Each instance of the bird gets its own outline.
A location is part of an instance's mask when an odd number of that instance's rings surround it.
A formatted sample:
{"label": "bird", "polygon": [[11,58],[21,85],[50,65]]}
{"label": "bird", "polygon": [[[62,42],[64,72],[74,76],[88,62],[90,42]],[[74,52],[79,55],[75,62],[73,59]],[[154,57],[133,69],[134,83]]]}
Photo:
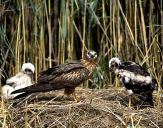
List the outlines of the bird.
{"label": "bird", "polygon": [[17,94],[12,94],[10,93],[14,91],[14,88],[12,86],[8,85],[5,85],[1,87],[1,94],[3,98],[3,99],[7,100],[8,99],[15,99],[13,98],[17,96]]}
{"label": "bird", "polygon": [[5,99],[13,99],[21,93],[17,94],[11,94],[11,92],[13,92],[15,90],[29,86],[33,84],[32,81],[33,76],[35,69],[34,65],[31,63],[24,63],[22,66],[21,71],[14,76],[11,77],[6,80],[6,84],[1,88],[2,96]]}
{"label": "bird", "polygon": [[71,62],[58,65],[41,72],[40,72],[36,83],[33,85],[17,90],[13,91],[12,94],[21,93],[23,93],[17,97],[15,98],[19,99],[20,98],[29,96],[30,94],[34,94],[40,92],[46,92],[56,90],[64,89],[64,94],[69,96],[73,94],[74,100],[78,100],[77,99],[75,95],[75,88],[85,81],[92,77],[94,71],[95,71],[97,64],[97,59],[98,57],[96,52],[92,50],[88,50],[85,54],[83,58],[78,61],[73,61]]}
{"label": "bird", "polygon": [[[120,80],[123,84],[127,90],[129,96],[132,96],[135,93],[142,102],[142,105],[144,102],[144,105],[149,106],[154,106],[152,92],[156,89],[157,85],[157,83],[156,79],[152,77],[146,69],[140,65],[132,61],[123,61],[118,58],[118,57],[114,57],[109,60],[109,68],[111,72],[112,72],[119,77]],[[131,97],[129,99],[129,107],[131,107]]]}

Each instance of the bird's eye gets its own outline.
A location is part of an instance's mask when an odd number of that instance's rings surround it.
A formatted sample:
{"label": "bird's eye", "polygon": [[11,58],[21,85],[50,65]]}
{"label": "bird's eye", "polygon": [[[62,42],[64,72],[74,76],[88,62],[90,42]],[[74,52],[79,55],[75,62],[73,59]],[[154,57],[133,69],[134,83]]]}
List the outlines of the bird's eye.
{"label": "bird's eye", "polygon": [[118,65],[119,64],[115,63],[115,67],[118,67]]}
{"label": "bird's eye", "polygon": [[92,53],[89,52],[86,54],[90,55]]}
{"label": "bird's eye", "polygon": [[94,56],[97,56],[97,54],[96,52]]}

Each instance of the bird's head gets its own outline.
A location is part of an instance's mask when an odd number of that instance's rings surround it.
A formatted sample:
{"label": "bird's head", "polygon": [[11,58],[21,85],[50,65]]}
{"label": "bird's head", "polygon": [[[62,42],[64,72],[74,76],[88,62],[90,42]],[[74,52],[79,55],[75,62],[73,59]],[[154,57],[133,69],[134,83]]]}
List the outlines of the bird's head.
{"label": "bird's head", "polygon": [[92,50],[88,51],[87,51],[85,55],[86,60],[90,61],[95,62],[97,61],[97,57],[98,57],[96,52]]}
{"label": "bird's head", "polygon": [[31,63],[24,63],[22,66],[22,70],[25,74],[29,74],[30,75],[34,74],[35,68],[33,64]]}
{"label": "bird's head", "polygon": [[121,62],[121,61],[118,57],[114,57],[110,59],[109,64],[109,69],[112,71],[114,71],[120,66]]}

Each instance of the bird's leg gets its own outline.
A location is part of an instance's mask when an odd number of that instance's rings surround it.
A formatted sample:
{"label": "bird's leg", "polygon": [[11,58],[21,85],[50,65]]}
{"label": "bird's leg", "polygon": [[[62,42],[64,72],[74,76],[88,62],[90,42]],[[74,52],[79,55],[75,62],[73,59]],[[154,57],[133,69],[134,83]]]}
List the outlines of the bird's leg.
{"label": "bird's leg", "polygon": [[65,88],[64,93],[69,96],[72,95],[75,102],[78,102],[79,100],[77,96],[75,94],[75,88],[72,88],[68,87],[70,88]]}
{"label": "bird's leg", "polygon": [[130,109],[131,107],[131,101],[133,93],[133,91],[131,90],[127,90],[127,92],[129,96],[129,104],[128,105]]}
{"label": "bird's leg", "polygon": [[75,102],[79,102],[79,99],[76,95],[74,91],[72,94],[72,95]]}

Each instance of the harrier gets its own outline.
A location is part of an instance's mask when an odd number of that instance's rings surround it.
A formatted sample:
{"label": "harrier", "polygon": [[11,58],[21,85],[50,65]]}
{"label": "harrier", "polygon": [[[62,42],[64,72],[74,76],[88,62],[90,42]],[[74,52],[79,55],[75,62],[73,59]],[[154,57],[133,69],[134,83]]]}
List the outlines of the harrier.
{"label": "harrier", "polygon": [[34,72],[35,69],[33,64],[29,63],[24,63],[22,66],[22,67],[21,71],[14,76],[10,78],[7,79],[6,84],[7,85],[2,86],[2,88],[1,89],[3,98],[8,99],[12,99],[19,95],[20,94],[11,94],[11,92],[13,92],[15,90],[26,87],[32,85],[32,79]]}
{"label": "harrier", "polygon": [[[156,79],[151,77],[149,73],[147,72],[145,68],[144,68],[138,64],[134,62],[130,61],[123,61],[116,57],[115,57],[111,59],[110,59],[109,63],[109,67],[111,71],[117,75],[120,79],[120,80],[124,85],[126,88],[129,95],[136,94],[140,99],[144,103],[147,105],[152,106],[154,105],[153,101],[153,97],[152,94],[155,89],[157,85]],[[129,107],[130,105],[131,100],[130,98]]]}
{"label": "harrier", "polygon": [[[47,70],[40,73],[37,81],[34,85],[17,90],[13,92],[11,94],[22,93],[22,94],[15,98],[19,98],[32,94],[32,93],[43,92],[48,92],[48,91],[64,89],[64,93],[67,95],[74,94],[75,89],[78,86],[82,83],[87,80],[92,76],[93,72],[96,68],[97,62],[97,53],[94,51],[89,51],[85,54],[84,58],[77,62],[72,62],[63,64],[47,69]],[[74,96],[76,95],[72,95]],[[75,100],[75,97],[74,98]]]}

